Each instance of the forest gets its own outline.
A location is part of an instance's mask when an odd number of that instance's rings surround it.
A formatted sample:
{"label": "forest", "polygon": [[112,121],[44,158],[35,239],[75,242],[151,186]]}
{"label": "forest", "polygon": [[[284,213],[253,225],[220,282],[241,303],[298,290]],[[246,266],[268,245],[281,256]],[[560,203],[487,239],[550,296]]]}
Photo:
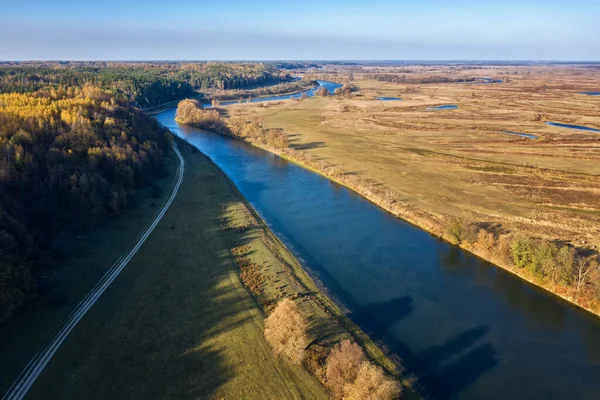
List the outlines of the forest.
{"label": "forest", "polygon": [[273,64],[253,63],[230,63],[214,62],[192,63],[114,63],[98,62],[38,63],[32,62],[0,65],[0,93],[27,93],[45,88],[62,86],[77,87],[87,84],[96,86],[140,108],[156,106],[166,102],[199,95],[198,91],[209,90],[245,89],[291,81],[291,75]]}
{"label": "forest", "polygon": [[83,230],[121,213],[136,203],[141,188],[151,185],[155,179],[165,175],[164,156],[169,150],[169,135],[155,120],[142,113],[143,109],[187,97],[199,97],[206,93],[223,92],[235,89],[253,94],[257,87],[274,85],[275,91],[292,89],[300,86],[283,67],[301,67],[301,64],[201,62],[172,63],[168,62],[7,62],[0,65],[0,321],[6,319],[40,290],[40,276],[52,276],[52,268],[64,255],[60,232]]}
{"label": "forest", "polygon": [[64,253],[58,234],[65,231],[78,231],[92,226],[122,212],[135,203],[138,191],[166,173],[164,157],[169,150],[170,134],[155,121],[128,103],[95,86],[87,84],[81,86],[54,86],[29,93],[0,94],[0,321],[6,318],[35,294],[39,275],[47,274]]}

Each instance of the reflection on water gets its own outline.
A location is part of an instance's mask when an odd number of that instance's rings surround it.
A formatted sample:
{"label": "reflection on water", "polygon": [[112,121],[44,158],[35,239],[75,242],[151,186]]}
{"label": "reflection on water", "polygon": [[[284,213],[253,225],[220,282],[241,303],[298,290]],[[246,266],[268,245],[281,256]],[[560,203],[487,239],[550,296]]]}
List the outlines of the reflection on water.
{"label": "reflection on water", "polygon": [[388,214],[349,190],[273,155],[238,141],[212,133],[178,125],[174,121],[174,109],[156,116],[162,123],[211,158],[231,179],[271,228],[302,261],[311,274],[360,326],[388,349],[402,358],[407,371],[418,375],[420,383],[430,397],[442,399],[597,399],[600,392],[600,320],[521,280]]}

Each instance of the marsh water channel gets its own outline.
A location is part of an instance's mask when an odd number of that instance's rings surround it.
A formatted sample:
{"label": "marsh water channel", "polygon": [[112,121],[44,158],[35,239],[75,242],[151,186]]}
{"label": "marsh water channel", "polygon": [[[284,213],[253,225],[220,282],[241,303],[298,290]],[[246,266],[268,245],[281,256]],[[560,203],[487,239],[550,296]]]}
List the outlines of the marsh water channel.
{"label": "marsh water channel", "polygon": [[382,210],[353,192],[318,175],[251,145],[215,133],[177,124],[173,108],[155,116],[161,123],[213,160],[228,176],[271,228],[295,254],[322,288],[373,338],[402,359],[407,372],[417,376],[423,392],[428,398],[447,399],[600,399],[600,318],[583,311],[511,274],[434,237]]}

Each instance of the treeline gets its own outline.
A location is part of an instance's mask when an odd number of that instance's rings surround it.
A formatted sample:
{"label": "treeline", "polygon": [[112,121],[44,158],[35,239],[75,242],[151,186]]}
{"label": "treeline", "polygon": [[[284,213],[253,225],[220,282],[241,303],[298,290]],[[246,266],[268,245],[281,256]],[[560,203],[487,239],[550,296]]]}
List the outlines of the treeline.
{"label": "treeline", "polygon": [[35,293],[37,277],[48,270],[65,253],[56,236],[61,232],[80,230],[122,212],[135,201],[137,191],[167,173],[164,162],[164,154],[169,148],[170,136],[158,123],[124,101],[119,101],[105,91],[90,85],[81,87],[58,87],[25,94],[0,94],[0,320],[4,320]]}
{"label": "treeline", "polygon": [[404,84],[422,84],[445,83],[454,83],[473,82],[478,80],[478,78],[472,77],[450,78],[451,77],[433,75],[429,76],[413,77],[408,77],[404,74],[400,75],[392,74],[366,74],[363,76],[367,79],[374,79],[372,80]]}
{"label": "treeline", "polygon": [[308,62],[276,62],[272,64],[277,68],[284,69],[296,69],[317,68],[323,68],[320,64]]}
{"label": "treeline", "polygon": [[222,100],[243,99],[264,96],[284,94],[298,92],[306,90],[316,85],[316,82],[310,81],[303,80],[299,81],[288,82],[275,85],[261,87],[254,89],[235,89],[214,91],[204,97],[211,99]]}
{"label": "treeline", "polygon": [[205,63],[131,64],[119,64],[115,65],[103,63],[94,64],[88,63],[49,63],[0,66],[0,93],[29,93],[37,90],[64,87],[81,87],[85,85],[92,85],[103,89],[141,108],[146,108],[186,97],[192,97],[199,94],[195,91],[213,88],[223,90],[248,88],[293,80],[288,73],[270,64],[254,63],[223,63],[209,62]]}
{"label": "treeline", "polygon": [[224,90],[249,88],[293,80],[291,76],[288,72],[281,70],[272,64],[266,63],[236,63],[208,62],[206,63],[189,63],[181,64],[180,68],[176,69],[172,74],[177,78],[188,83],[195,89],[199,90],[213,88]]}
{"label": "treeline", "polygon": [[180,123],[189,125],[213,131],[224,134],[238,137],[257,145],[269,147],[275,149],[286,149],[288,146],[288,140],[286,135],[279,129],[268,129],[264,128],[256,121],[248,122],[241,118],[224,118],[218,109],[214,108],[208,109],[203,109],[201,103],[195,100],[186,99],[179,103],[176,113],[176,121]]}
{"label": "treeline", "polygon": [[507,232],[496,232],[492,229],[488,229],[480,224],[464,224],[454,221],[447,227],[445,236],[454,242],[486,258],[510,269],[530,279],[554,292],[565,296],[576,303],[588,308],[597,310],[600,305],[600,255],[587,249],[580,249],[568,244],[542,239],[528,237],[522,234],[514,234]]}

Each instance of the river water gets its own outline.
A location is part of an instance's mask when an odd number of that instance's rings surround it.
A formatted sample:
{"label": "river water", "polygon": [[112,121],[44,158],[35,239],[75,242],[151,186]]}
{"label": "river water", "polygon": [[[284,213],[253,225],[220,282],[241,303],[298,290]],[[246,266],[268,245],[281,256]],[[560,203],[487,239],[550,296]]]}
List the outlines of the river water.
{"label": "river water", "polygon": [[416,374],[427,397],[442,399],[600,399],[600,319],[576,308],[508,273],[442,241],[380,209],[349,190],[272,154],[236,140],[213,133],[177,124],[174,120],[175,109],[155,115],[163,125],[210,157],[229,177],[271,228],[297,256],[312,275],[366,332],[404,360],[407,371]]}

